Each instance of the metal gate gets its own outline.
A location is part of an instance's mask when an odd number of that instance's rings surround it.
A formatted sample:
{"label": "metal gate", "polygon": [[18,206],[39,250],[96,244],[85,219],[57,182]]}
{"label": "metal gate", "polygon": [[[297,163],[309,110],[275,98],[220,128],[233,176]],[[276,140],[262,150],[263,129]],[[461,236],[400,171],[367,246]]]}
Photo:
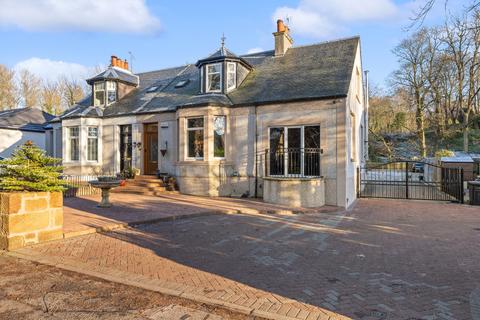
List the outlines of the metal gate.
{"label": "metal gate", "polygon": [[413,161],[395,161],[383,164],[368,165],[362,168],[358,168],[357,176],[358,192],[358,197],[363,198],[382,198],[405,199],[449,201],[458,202],[463,203],[464,195],[463,168],[447,168],[429,163]]}

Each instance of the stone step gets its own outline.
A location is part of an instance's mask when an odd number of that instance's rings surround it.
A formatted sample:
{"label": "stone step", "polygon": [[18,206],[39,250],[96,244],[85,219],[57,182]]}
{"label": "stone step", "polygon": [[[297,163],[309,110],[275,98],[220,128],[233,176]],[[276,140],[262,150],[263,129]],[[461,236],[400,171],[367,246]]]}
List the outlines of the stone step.
{"label": "stone step", "polygon": [[132,180],[127,180],[126,182],[126,186],[131,186],[148,187],[146,188],[153,187],[163,187],[164,185],[164,183],[163,182],[158,180],[156,181],[152,181],[138,180],[140,181]]}
{"label": "stone step", "polygon": [[127,185],[125,186],[116,188],[112,190],[112,192],[119,193],[133,193],[158,192],[162,192],[166,190],[164,186],[151,187],[145,188],[147,187],[137,186]]}

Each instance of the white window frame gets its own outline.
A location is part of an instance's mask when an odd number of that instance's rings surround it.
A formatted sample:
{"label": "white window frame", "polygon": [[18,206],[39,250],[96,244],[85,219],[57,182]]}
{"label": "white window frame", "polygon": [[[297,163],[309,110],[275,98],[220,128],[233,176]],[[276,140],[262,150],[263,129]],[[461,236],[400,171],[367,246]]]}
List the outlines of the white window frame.
{"label": "white window frame", "polygon": [[[195,160],[200,161],[204,160],[205,156],[205,144],[206,146],[205,139],[206,139],[205,132],[205,117],[203,116],[199,116],[195,117],[191,117],[185,118],[185,159],[190,160]],[[196,131],[198,130],[202,130],[203,132],[203,157],[190,157],[189,154],[189,132],[192,131]],[[197,127],[189,128],[188,125],[188,120],[192,120],[190,119],[203,119],[203,126],[201,127]]]}
{"label": "white window frame", "polygon": [[[69,126],[71,127],[67,127],[68,145],[67,152],[68,150],[68,158],[69,162],[80,162],[81,157],[80,150],[81,150],[80,143],[80,137],[81,133],[80,126]],[[72,141],[73,139],[77,140],[77,144],[78,150],[77,155],[77,159],[72,159]],[[72,136],[72,129],[77,129],[77,134],[76,136]]]}
{"label": "white window frame", "polygon": [[[307,124],[303,125],[281,126],[274,126],[268,127],[268,149],[271,150],[270,141],[271,143],[270,134],[270,129],[277,128],[282,128],[284,131],[284,149],[289,149],[288,140],[289,142],[288,135],[288,129],[300,128],[301,136],[300,150],[304,150],[305,141],[304,136],[305,131],[305,127],[317,126],[321,128],[320,124]],[[284,162],[285,174],[281,175],[273,175],[269,174],[269,176],[276,177],[307,177],[305,178],[312,177],[317,177],[315,176],[307,176],[303,173],[305,173],[305,154],[301,158],[301,170],[300,174],[292,174],[288,173],[288,151],[284,158]]]}
{"label": "white window frame", "polygon": [[[117,100],[117,94],[118,86],[117,82],[113,81],[106,81],[105,86],[105,94],[106,98],[105,99],[106,105],[110,105],[116,102]],[[115,99],[113,102],[109,102],[108,98],[109,96],[109,92],[112,91],[115,93]],[[110,90],[109,85],[113,85],[113,89],[111,89]]]}
{"label": "white window frame", "polygon": [[[227,73],[226,71],[227,77],[227,91],[229,91],[235,89],[237,85],[236,81],[237,67],[236,63],[232,62],[227,62]],[[233,81],[234,79],[233,86],[229,86],[229,77],[232,76],[233,76]],[[229,71],[229,66],[232,65],[233,65],[233,71]]]}
{"label": "white window frame", "polygon": [[[106,82],[104,81],[98,81],[93,84],[93,101],[94,106],[103,106],[107,103],[106,98],[107,100],[106,93]],[[98,92],[102,92],[103,90],[103,94],[104,104],[101,104],[97,103],[96,93]],[[97,84],[103,84],[103,89],[98,89],[96,88]]]}
{"label": "white window frame", "polygon": [[[87,145],[87,162],[95,162],[95,163],[99,162],[99,127],[97,126],[87,126],[87,141],[86,139]],[[90,154],[89,149],[89,143],[90,139],[95,139],[96,141],[96,153],[97,159],[93,160],[94,159],[89,159]],[[90,136],[90,132],[89,132],[91,128],[95,128],[97,133],[96,136]]]}
{"label": "white window frame", "polygon": [[[213,117],[213,136],[213,155],[214,159],[225,159],[226,157],[226,140],[227,122],[227,117],[224,115],[217,115]],[[214,122],[216,118],[224,118],[224,131],[223,135],[224,139],[224,156],[222,157],[216,157],[215,154],[215,133]]]}
{"label": "white window frame", "polygon": [[[207,69],[205,70],[206,78],[206,89],[205,87],[206,92],[210,92],[214,93],[217,92],[221,92],[223,87],[223,80],[222,63],[215,63],[211,64],[207,64],[205,67]],[[220,88],[216,90],[210,90],[210,86],[209,75],[212,74],[216,74],[218,73],[220,76]],[[220,71],[219,72],[209,72],[209,66],[218,66],[220,67]]]}

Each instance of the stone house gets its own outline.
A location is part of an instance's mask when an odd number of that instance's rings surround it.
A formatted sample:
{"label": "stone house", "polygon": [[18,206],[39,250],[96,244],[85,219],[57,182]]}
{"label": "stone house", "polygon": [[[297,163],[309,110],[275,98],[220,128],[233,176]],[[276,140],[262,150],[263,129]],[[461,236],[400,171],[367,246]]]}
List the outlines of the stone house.
{"label": "stone house", "polygon": [[175,177],[182,193],[195,195],[261,197],[266,201],[311,207],[326,204],[347,207],[356,199],[356,169],[365,160],[368,128],[359,37],[294,47],[288,28],[279,19],[274,37],[274,50],[238,56],[227,49],[222,41],[220,49],[196,63],[168,69],[135,74],[128,71],[128,62],[112,56],[109,68],[87,81],[93,94],[51,122],[53,155],[62,158],[66,174],[89,175],[99,171],[117,173],[129,167],[138,168],[144,176],[164,173]]}

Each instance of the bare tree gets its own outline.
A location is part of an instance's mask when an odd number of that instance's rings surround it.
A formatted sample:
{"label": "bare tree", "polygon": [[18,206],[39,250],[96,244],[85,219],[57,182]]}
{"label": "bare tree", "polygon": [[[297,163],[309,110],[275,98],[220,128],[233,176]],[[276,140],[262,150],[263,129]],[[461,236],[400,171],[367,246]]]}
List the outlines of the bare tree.
{"label": "bare tree", "polygon": [[[449,4],[449,0],[424,0],[423,4],[414,12],[411,18],[411,24],[407,28],[407,30],[411,29],[416,26],[422,26],[426,18],[436,5],[443,5],[446,11],[448,11]],[[480,8],[480,0],[470,0],[470,2],[464,6],[464,12],[467,13],[476,10]]]}
{"label": "bare tree", "polygon": [[415,115],[416,131],[420,153],[422,157],[426,157],[427,153],[427,148],[425,130],[425,113],[428,107],[427,96],[429,93],[429,84],[428,80],[433,72],[432,67],[435,57],[436,51],[433,47],[438,44],[432,41],[431,34],[428,29],[423,28],[411,37],[404,40],[392,51],[397,56],[400,66],[398,70],[393,73],[393,83],[396,88],[403,89],[407,92],[409,101],[415,109]]}
{"label": "bare tree", "polygon": [[450,56],[455,67],[455,104],[457,109],[461,116],[463,136],[463,150],[468,153],[469,145],[469,137],[470,119],[474,109],[476,98],[479,92],[477,80],[480,64],[479,56],[480,44],[480,12],[475,10],[472,17],[467,16],[451,18],[449,23],[445,26],[445,33],[444,42],[446,46],[446,53]]}
{"label": "bare tree", "polygon": [[40,107],[41,101],[41,80],[35,75],[29,71],[24,69],[19,72],[20,78],[20,90],[21,96],[23,100],[23,105],[26,107]]}
{"label": "bare tree", "polygon": [[62,97],[63,103],[67,109],[80,101],[80,100],[84,98],[85,94],[85,90],[83,86],[79,83],[79,81],[72,78],[68,78],[64,76],[59,80],[62,90]]}
{"label": "bare tree", "polygon": [[57,115],[61,113],[62,109],[61,102],[62,104],[62,91],[61,85],[57,82],[49,81],[44,83],[41,90],[42,104],[42,109],[46,112]]}
{"label": "bare tree", "polygon": [[19,102],[18,92],[15,85],[15,72],[5,66],[0,64],[0,110],[12,109],[17,107]]}

